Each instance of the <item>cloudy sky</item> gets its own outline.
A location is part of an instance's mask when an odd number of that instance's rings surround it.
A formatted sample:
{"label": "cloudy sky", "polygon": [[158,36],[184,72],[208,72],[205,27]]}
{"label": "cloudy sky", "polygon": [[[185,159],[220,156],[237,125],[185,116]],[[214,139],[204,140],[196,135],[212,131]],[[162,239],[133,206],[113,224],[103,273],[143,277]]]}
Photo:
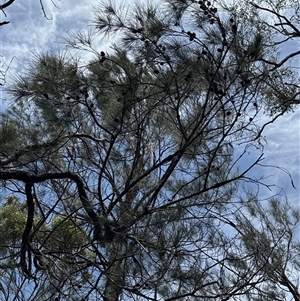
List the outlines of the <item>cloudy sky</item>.
{"label": "cloudy sky", "polygon": [[97,6],[98,1],[88,0],[43,0],[43,4],[46,15],[50,20],[45,19],[39,0],[26,0],[18,1],[16,0],[12,5],[5,9],[6,19],[2,13],[0,21],[9,20],[11,24],[1,27],[1,52],[3,56],[3,61],[7,62],[13,58],[13,62],[11,65],[11,70],[21,70],[24,66],[32,51],[37,52],[43,49],[44,50],[56,51],[60,47],[58,42],[62,42],[62,37],[68,34],[74,30],[84,29],[91,25],[91,21],[93,17],[93,6]]}
{"label": "cloudy sky", "polygon": [[[73,31],[88,29],[92,24],[94,8],[99,6],[99,2],[95,0],[43,0],[44,9],[50,21],[44,17],[39,0],[24,0],[20,1],[16,0],[12,5],[5,10],[7,18],[1,12],[0,21],[10,20],[10,24],[0,27],[1,55],[1,64],[7,64],[12,60],[8,74],[8,78],[22,71],[33,52],[39,52],[42,50],[49,50],[54,52],[63,47],[61,43],[63,36],[67,35]],[[300,155],[299,123],[300,117],[300,110],[298,109],[293,113],[285,116],[269,126],[265,132],[267,143],[265,147],[265,164],[280,166],[290,172],[293,178],[296,189],[292,188],[289,178],[286,174],[275,169],[255,169],[256,177],[272,175],[270,182],[275,183],[279,186],[283,186],[289,199],[298,204],[299,204],[299,197],[300,181],[299,177]],[[0,108],[5,106],[6,95],[1,92]],[[294,45],[290,45],[291,49],[299,50],[299,43]],[[265,192],[271,195],[279,190],[274,189],[272,192]],[[292,63],[300,65],[299,58]],[[109,46],[104,43],[101,47]],[[5,0],[1,0],[2,4]]]}

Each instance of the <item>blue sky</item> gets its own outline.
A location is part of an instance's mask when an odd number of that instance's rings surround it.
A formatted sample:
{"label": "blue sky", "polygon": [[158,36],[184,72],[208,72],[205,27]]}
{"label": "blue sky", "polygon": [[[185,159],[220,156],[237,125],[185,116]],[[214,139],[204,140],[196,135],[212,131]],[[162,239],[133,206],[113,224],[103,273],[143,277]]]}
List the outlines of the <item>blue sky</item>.
{"label": "blue sky", "polygon": [[[38,0],[23,0],[21,1],[16,1],[9,7],[5,11],[7,18],[1,13],[0,21],[9,20],[11,24],[0,27],[0,36],[1,46],[0,51],[2,55],[1,62],[7,64],[12,60],[8,74],[8,79],[22,71],[28,62],[33,52],[39,52],[42,50],[58,51],[59,48],[63,48],[62,41],[62,37],[76,30],[87,30],[92,24],[94,8],[99,5],[99,1],[93,0],[53,0],[58,7],[54,6],[51,0],[44,0],[43,3],[45,11],[49,20],[44,17],[40,4]],[[274,165],[287,169],[291,173],[297,190],[291,186],[289,177],[284,173],[275,169],[256,169],[253,171],[258,177],[262,175],[268,176],[273,175],[268,181],[284,188],[288,198],[299,205],[299,200],[300,180],[299,176],[300,156],[300,109],[298,108],[295,112],[284,116],[269,126],[264,133],[267,141],[264,152],[265,154],[265,164]],[[294,44],[292,43],[283,51],[299,50],[299,42]],[[6,95],[0,92],[0,108],[4,107]],[[104,39],[99,47],[106,48],[108,45]],[[296,67],[300,66],[299,58],[293,61]],[[275,189],[271,192],[265,191],[264,194],[272,194],[279,191]]]}

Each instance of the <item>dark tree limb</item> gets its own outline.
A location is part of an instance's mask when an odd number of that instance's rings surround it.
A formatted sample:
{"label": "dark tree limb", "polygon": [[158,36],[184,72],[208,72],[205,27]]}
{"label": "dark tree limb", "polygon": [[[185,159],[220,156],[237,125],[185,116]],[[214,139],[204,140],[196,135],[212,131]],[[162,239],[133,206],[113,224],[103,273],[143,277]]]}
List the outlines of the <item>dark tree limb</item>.
{"label": "dark tree limb", "polygon": [[[32,189],[33,185],[30,181],[25,183],[25,188],[27,207],[28,210],[27,219],[26,225],[22,236],[21,255],[21,266],[23,271],[28,277],[32,277],[31,272],[31,266],[30,243],[29,239],[31,230],[33,225],[34,209],[34,202],[32,194]],[[27,266],[26,259],[26,252],[29,262]]]}
{"label": "dark tree limb", "polygon": [[40,5],[44,16],[47,20],[51,20],[54,18],[50,17],[52,18],[48,18],[44,8],[42,0],[40,0]]}
{"label": "dark tree limb", "polygon": [[[70,172],[54,173],[47,173],[39,175],[31,175],[24,171],[0,171],[0,180],[18,180],[24,182],[25,184],[32,185],[35,183],[40,183],[48,180],[59,179],[69,179],[75,182],[77,186],[77,190],[83,207],[95,226],[98,226],[99,222],[98,216],[91,206],[93,205],[89,202],[85,187],[84,188],[84,183],[80,177],[76,174]],[[30,192],[28,186],[26,189],[26,194]]]}
{"label": "dark tree limb", "polygon": [[5,3],[1,5],[0,6],[1,11],[2,10],[11,5],[15,0],[10,0]]}
{"label": "dark tree limb", "polygon": [[2,26],[10,23],[10,21],[2,21],[4,22],[0,22],[0,26]]}
{"label": "dark tree limb", "polygon": [[27,277],[32,278],[31,269],[32,264],[31,259],[30,233],[32,229],[33,224],[34,210],[34,201],[33,197],[32,190],[34,183],[40,183],[48,180],[59,179],[69,179],[75,182],[77,186],[77,190],[83,207],[90,218],[93,224],[96,231],[100,229],[100,224],[98,215],[94,211],[91,203],[89,202],[84,183],[80,177],[76,174],[70,172],[56,173],[48,173],[37,176],[38,175],[31,175],[24,171],[8,171],[6,172],[0,171],[0,180],[17,180],[21,181],[25,183],[25,192],[27,200],[28,212],[26,225],[22,237],[21,253],[20,264],[24,273]]}

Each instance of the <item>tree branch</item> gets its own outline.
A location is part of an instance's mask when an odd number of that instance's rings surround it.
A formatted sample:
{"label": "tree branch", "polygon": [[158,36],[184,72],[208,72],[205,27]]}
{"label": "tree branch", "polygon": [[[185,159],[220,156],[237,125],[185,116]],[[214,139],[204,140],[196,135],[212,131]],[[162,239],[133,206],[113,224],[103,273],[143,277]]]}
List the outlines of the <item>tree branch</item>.
{"label": "tree branch", "polygon": [[26,182],[25,187],[26,198],[28,214],[27,215],[27,220],[25,228],[22,236],[21,255],[21,266],[23,271],[28,277],[32,277],[31,272],[31,264],[27,265],[26,262],[26,253],[28,254],[28,258],[30,263],[30,248],[29,239],[31,230],[33,225],[34,209],[34,203],[32,194],[32,190],[33,184],[30,182]]}
{"label": "tree branch", "polygon": [[0,180],[17,180],[21,181],[25,183],[40,183],[48,180],[57,179],[68,179],[72,180],[76,183],[79,196],[82,204],[86,212],[93,222],[96,227],[99,222],[98,216],[93,209],[91,204],[88,199],[84,186],[82,179],[76,174],[70,172],[54,173],[47,173],[40,175],[31,175],[24,171],[0,171]]}
{"label": "tree branch", "polygon": [[9,1],[1,5],[0,6],[1,11],[2,10],[11,5],[15,0],[9,0]]}

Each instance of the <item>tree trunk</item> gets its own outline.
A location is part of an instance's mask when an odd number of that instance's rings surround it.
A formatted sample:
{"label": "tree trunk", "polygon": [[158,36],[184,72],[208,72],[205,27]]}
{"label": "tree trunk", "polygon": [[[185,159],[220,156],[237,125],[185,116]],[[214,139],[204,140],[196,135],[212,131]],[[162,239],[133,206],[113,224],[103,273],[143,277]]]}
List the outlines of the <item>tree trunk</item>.
{"label": "tree trunk", "polygon": [[113,243],[112,242],[111,254],[112,252],[110,259],[111,264],[107,270],[106,273],[106,280],[104,296],[104,301],[118,301],[120,295],[122,291],[122,287],[124,284],[124,272],[122,266],[122,258],[121,254],[122,246],[121,242],[117,241]]}

